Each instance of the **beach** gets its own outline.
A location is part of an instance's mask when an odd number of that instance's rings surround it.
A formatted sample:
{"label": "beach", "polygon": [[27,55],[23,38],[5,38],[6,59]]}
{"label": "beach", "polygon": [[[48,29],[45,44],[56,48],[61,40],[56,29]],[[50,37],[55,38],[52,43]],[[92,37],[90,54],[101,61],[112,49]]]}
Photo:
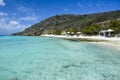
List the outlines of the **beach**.
{"label": "beach", "polygon": [[61,38],[71,40],[72,40],[76,41],[74,40],[79,41],[88,41],[94,43],[92,44],[96,44],[104,46],[111,47],[115,49],[119,50],[120,44],[120,38],[118,37],[113,37],[107,38],[109,37],[95,36],[80,36],[76,37],[78,36],[74,36],[60,35],[41,35],[44,37],[48,37]]}
{"label": "beach", "polygon": [[42,35],[40,36],[49,37],[54,37],[61,38],[74,39],[83,39],[96,40],[96,41],[99,40],[97,41],[101,40],[106,41],[110,41],[111,43],[111,41],[115,42],[119,42],[120,40],[120,38],[118,37],[113,37],[107,38],[109,37],[96,36],[74,36],[60,35]]}

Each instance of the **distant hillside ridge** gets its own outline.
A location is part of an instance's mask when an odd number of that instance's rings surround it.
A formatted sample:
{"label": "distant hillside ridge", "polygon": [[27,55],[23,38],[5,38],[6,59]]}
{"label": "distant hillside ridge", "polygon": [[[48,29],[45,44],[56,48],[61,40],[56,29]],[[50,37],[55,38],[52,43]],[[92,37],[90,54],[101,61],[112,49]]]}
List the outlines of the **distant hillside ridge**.
{"label": "distant hillside ridge", "polygon": [[40,36],[38,35],[49,33],[54,31],[55,30],[62,30],[62,31],[66,30],[70,28],[77,28],[81,30],[85,27],[90,25],[93,24],[99,23],[102,22],[109,20],[109,21],[111,20],[120,19],[120,10],[116,10],[116,11],[105,12],[101,13],[88,14],[82,15],[69,14],[57,15],[44,20],[38,23],[33,25],[30,27],[26,29],[22,32],[16,33],[12,35],[30,36]]}

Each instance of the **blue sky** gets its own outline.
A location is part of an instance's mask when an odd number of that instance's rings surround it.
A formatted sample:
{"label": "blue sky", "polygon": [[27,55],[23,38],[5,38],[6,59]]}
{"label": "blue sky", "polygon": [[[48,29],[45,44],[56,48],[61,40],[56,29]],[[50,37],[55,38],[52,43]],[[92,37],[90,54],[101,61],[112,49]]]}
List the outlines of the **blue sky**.
{"label": "blue sky", "polygon": [[81,14],[79,15],[86,14],[102,12],[105,12],[115,10],[120,10],[120,0],[0,0],[0,35],[7,34],[8,34],[21,31],[30,26],[47,18],[55,15],[66,14]]}

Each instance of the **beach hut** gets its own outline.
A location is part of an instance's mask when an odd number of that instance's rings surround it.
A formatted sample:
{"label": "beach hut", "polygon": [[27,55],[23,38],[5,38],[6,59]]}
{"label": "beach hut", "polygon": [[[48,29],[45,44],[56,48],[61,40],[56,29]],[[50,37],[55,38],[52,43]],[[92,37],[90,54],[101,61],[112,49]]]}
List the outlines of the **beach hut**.
{"label": "beach hut", "polygon": [[112,36],[112,32],[114,32],[114,30],[110,29],[106,30],[101,30],[99,33],[100,36],[101,34],[105,37],[111,37]]}
{"label": "beach hut", "polygon": [[99,33],[100,36],[102,34],[105,38],[107,31],[107,30],[101,30]]}
{"label": "beach hut", "polygon": [[71,36],[72,36],[76,33],[73,32],[71,32]]}
{"label": "beach hut", "polygon": [[68,30],[67,35],[70,36],[70,32]]}
{"label": "beach hut", "polygon": [[81,32],[77,32],[77,37],[80,36]]}
{"label": "beach hut", "polygon": [[108,34],[108,38],[109,37],[113,36],[110,34],[115,31],[111,29],[109,29],[107,30]]}

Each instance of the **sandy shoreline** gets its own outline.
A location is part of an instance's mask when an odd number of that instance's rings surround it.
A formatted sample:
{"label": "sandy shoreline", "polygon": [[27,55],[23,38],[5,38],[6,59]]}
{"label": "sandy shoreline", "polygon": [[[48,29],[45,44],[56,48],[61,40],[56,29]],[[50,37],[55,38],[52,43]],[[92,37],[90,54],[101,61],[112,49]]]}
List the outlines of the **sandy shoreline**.
{"label": "sandy shoreline", "polygon": [[60,38],[69,39],[73,40],[71,39],[78,40],[89,41],[93,43],[94,44],[96,44],[104,46],[112,47],[114,49],[120,50],[119,47],[120,49],[120,38],[115,37],[111,38],[109,38],[98,36],[82,36],[76,37],[78,36],[73,36],[59,35],[41,35],[44,37],[51,37]]}
{"label": "sandy shoreline", "polygon": [[119,42],[120,44],[120,38],[118,37],[108,38],[100,36],[82,36],[76,37],[78,36],[73,36],[59,35],[42,35],[40,36],[49,37],[53,37],[60,38],[73,39],[84,39],[88,40],[86,39],[90,40],[94,40],[98,41],[96,40],[100,41],[98,40],[103,41],[101,40],[106,41],[115,42]]}

